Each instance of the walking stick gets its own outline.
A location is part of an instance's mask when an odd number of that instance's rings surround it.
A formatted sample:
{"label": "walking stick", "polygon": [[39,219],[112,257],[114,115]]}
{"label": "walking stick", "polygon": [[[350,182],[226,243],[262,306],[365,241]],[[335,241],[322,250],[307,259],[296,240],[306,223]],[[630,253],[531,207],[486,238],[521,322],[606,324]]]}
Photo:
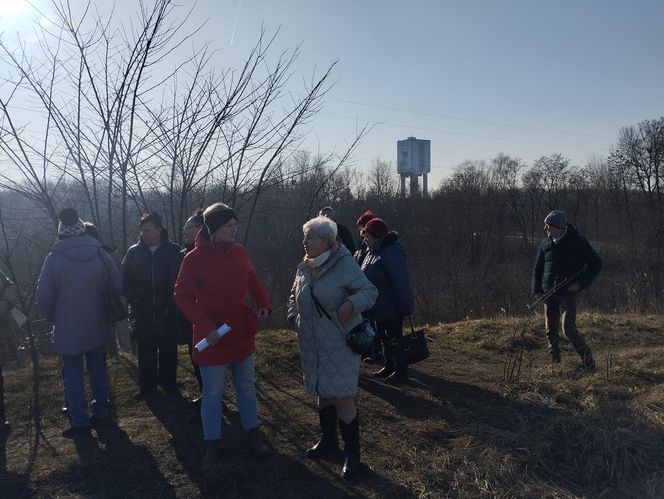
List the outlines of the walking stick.
{"label": "walking stick", "polygon": [[504,364],[504,382],[509,383],[518,382],[521,372],[524,349],[524,340],[526,332],[538,306],[560,291],[572,284],[585,269],[585,266],[575,274],[567,277],[546,292],[538,296],[530,303],[526,307],[528,311],[525,319],[516,326],[508,349]]}

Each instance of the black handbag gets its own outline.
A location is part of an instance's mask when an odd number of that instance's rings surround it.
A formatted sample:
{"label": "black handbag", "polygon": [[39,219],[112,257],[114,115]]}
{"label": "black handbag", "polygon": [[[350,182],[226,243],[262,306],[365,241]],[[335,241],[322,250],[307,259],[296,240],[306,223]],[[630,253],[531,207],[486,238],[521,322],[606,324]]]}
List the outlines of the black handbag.
{"label": "black handbag", "polygon": [[[345,334],[345,338],[347,345],[357,354],[363,356],[368,356],[371,352],[373,342],[376,335],[375,331],[367,319],[363,321]],[[337,324],[316,298],[312,286],[309,287],[314,304],[320,316],[324,316],[333,323]]]}
{"label": "black handbag", "polygon": [[390,345],[396,366],[405,366],[417,363],[428,358],[430,354],[427,343],[424,330],[415,331],[410,316],[409,317],[411,330],[410,334],[390,339]]}
{"label": "black handbag", "polygon": [[102,291],[102,309],[105,321],[105,322],[110,323],[120,322],[128,317],[127,310],[112,282],[110,278],[110,273],[101,254],[97,253],[101,262],[103,278],[105,286]]}
{"label": "black handbag", "polygon": [[371,353],[373,344],[376,335],[375,331],[368,320],[365,319],[346,334],[346,342],[354,352],[364,357],[368,357]]}

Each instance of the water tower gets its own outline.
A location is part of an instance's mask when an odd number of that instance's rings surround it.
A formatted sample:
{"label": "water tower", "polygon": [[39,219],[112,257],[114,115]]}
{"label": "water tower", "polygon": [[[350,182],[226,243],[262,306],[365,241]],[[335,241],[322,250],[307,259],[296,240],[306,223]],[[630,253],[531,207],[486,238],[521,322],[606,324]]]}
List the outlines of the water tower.
{"label": "water tower", "polygon": [[397,141],[397,171],[400,176],[401,197],[405,197],[406,187],[406,178],[410,176],[410,195],[415,196],[419,195],[419,186],[418,177],[423,175],[423,196],[428,196],[428,175],[431,171],[430,158],[430,140],[421,140],[414,137],[409,137],[405,140],[401,140]]}

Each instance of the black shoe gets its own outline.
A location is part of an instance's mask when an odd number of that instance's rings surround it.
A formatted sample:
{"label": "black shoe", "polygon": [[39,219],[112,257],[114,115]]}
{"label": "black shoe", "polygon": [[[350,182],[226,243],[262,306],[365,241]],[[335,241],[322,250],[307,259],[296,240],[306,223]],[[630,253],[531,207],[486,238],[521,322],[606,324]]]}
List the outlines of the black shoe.
{"label": "black shoe", "polygon": [[561,362],[561,358],[560,354],[550,354],[550,363],[553,364],[560,364]]}
{"label": "black shoe", "polygon": [[91,430],[89,426],[81,427],[73,426],[62,432],[62,436],[66,438],[91,437]]}
{"label": "black shoe", "polygon": [[392,375],[395,371],[393,367],[390,367],[386,366],[384,367],[378,371],[373,373],[372,375],[373,377],[382,379],[387,378]]}
{"label": "black shoe", "polygon": [[410,381],[407,368],[398,368],[395,372],[389,375],[385,380],[390,383],[395,384],[404,384]]}
{"label": "black shoe", "polygon": [[591,358],[592,359],[587,359],[583,361],[576,367],[575,372],[579,375],[589,373],[593,373],[597,370],[595,361]]}
{"label": "black shoe", "polygon": [[338,442],[335,435],[335,439],[333,440],[321,438],[314,446],[306,450],[305,454],[307,458],[314,460],[323,460],[328,459],[336,455],[339,450]]}
{"label": "black shoe", "polygon": [[368,364],[373,365],[382,365],[385,363],[385,359],[382,355],[376,354],[372,355],[364,358],[363,361]]}

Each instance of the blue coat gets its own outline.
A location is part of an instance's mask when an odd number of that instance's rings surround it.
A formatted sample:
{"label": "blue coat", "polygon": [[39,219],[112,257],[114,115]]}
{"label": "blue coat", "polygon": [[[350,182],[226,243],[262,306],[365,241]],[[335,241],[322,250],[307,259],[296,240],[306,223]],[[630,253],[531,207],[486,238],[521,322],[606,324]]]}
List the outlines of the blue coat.
{"label": "blue coat", "polygon": [[390,232],[376,242],[374,249],[370,249],[362,263],[362,270],[371,283],[378,288],[379,294],[375,304],[368,314],[371,319],[381,321],[392,320],[412,314],[414,310],[414,298],[407,266],[405,251],[398,240],[399,236],[396,232]]}
{"label": "blue coat", "polygon": [[534,264],[532,276],[532,294],[543,294],[566,278],[581,272],[574,280],[583,289],[589,286],[602,269],[602,261],[585,238],[579,234],[575,227],[568,223],[566,232],[560,240],[555,244],[551,238],[545,238],[541,243]]}
{"label": "blue coat", "polygon": [[[112,339],[114,327],[104,320],[102,301],[107,277],[119,294],[123,288],[121,276],[114,262],[97,240],[90,236],[84,235],[66,238],[55,243],[52,247],[44,262],[39,279],[37,294],[38,305],[44,317],[54,324],[54,352],[61,355],[73,355],[87,352],[105,344]],[[106,266],[106,272],[102,267],[102,258]]]}

